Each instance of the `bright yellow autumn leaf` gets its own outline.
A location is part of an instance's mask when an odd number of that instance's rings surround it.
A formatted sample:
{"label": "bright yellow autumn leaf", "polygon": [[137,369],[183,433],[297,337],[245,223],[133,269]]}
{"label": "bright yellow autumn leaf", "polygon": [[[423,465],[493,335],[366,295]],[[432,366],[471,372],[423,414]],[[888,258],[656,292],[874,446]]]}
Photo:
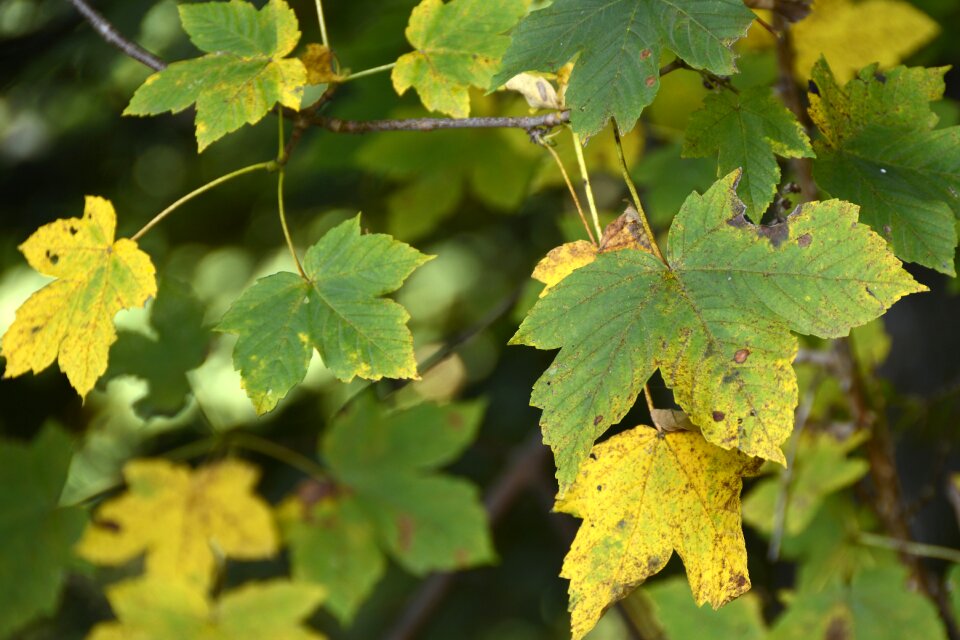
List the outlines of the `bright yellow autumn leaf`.
{"label": "bright yellow autumn leaf", "polygon": [[5,377],[14,377],[29,371],[40,372],[57,360],[61,369],[81,396],[86,396],[107,367],[109,349],[117,337],[112,319],[119,310],[143,306],[157,291],[154,266],[148,256],[130,239],[115,240],[116,215],[111,202],[99,197],[87,195],[83,217],[57,220],[40,228],[19,247],[30,265],[39,272],[56,279],[34,294],[18,309],[15,320],[3,338],[0,352],[6,359]]}
{"label": "bright yellow autumn leaf", "polygon": [[213,578],[216,556],[223,556],[241,559],[259,559],[271,557],[277,552],[277,535],[269,506],[252,492],[259,476],[257,468],[238,460],[229,460],[192,470],[188,466],[159,459],[132,460],[123,468],[128,487],[127,493],[102,504],[77,547],[79,555],[96,564],[115,565],[124,563],[141,554],[146,556],[146,575],[183,579],[201,586],[208,586]]}
{"label": "bright yellow autumn leaf", "polygon": [[717,608],[750,589],[740,510],[742,476],[755,472],[761,461],[734,450],[725,450],[707,442],[700,433],[683,431],[662,434],[650,427],[639,426],[595,446],[572,485],[555,508],[584,519],[563,565],[561,576],[571,581],[569,588],[573,638],[579,640],[594,627],[604,611],[666,565],[674,550],[681,556],[696,603]]}
{"label": "bright yellow autumn leaf", "polygon": [[850,80],[858,70],[877,61],[883,69],[892,67],[933,39],[941,30],[935,21],[909,3],[901,0],[867,0],[860,2],[849,0],[815,0],[811,14],[793,26],[793,35],[796,49],[795,70],[799,77],[808,78],[814,64],[822,54],[827,60],[838,80],[844,82]]}
{"label": "bright yellow autumn leaf", "polygon": [[223,594],[212,602],[203,589],[182,581],[144,577],[118,583],[107,588],[107,596],[118,620],[97,624],[87,640],[262,640],[322,640],[324,636],[300,624],[324,599],[324,589],[316,585],[278,580],[250,582]]}

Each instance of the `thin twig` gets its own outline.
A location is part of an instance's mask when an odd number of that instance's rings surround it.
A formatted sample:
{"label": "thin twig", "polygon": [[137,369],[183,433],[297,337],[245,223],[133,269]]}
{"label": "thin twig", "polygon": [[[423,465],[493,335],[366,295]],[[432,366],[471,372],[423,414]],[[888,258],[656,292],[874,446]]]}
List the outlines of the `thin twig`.
{"label": "thin twig", "polygon": [[279,166],[276,161],[272,160],[252,165],[236,170],[207,183],[182,197],[159,213],[130,238],[133,242],[138,240],[156,225],[182,205],[205,192],[223,183],[245,174],[260,170],[273,171]]}
{"label": "thin twig", "polygon": [[554,150],[550,144],[540,138],[539,142],[552,156],[566,184],[582,223],[592,244],[597,245],[598,243],[586,219],[585,215],[574,186],[568,174],[563,165],[558,153]]}
{"label": "thin twig", "polygon": [[329,47],[329,42],[324,15],[324,13],[321,0],[315,0],[316,9],[321,37],[321,41],[323,45]]}
{"label": "thin twig", "polygon": [[587,200],[597,237],[602,237],[603,233],[600,224],[596,205],[587,167],[584,159],[581,140],[577,133],[571,127],[571,133],[573,140],[573,145],[587,198]]}
{"label": "thin twig", "polygon": [[423,132],[447,129],[488,128],[519,128],[529,131],[539,128],[552,128],[569,122],[569,111],[562,111],[539,116],[517,117],[433,118],[429,117],[419,118],[374,120],[365,121],[345,120],[333,117],[317,116],[312,119],[312,124],[332,132],[359,134],[386,131],[419,131]]}
{"label": "thin twig", "polygon": [[862,545],[893,550],[905,554],[921,557],[944,560],[954,563],[960,563],[960,550],[929,544],[902,540],[865,532],[860,532],[857,537],[856,542]]}
{"label": "thin twig", "polygon": [[114,46],[126,55],[138,61],[156,71],[160,71],[166,68],[167,64],[162,60],[139,45],[123,36],[106,18],[94,9],[84,0],[68,0],[84,17],[106,42]]}
{"label": "thin twig", "polygon": [[393,62],[359,71],[355,73],[351,73],[340,82],[346,82],[392,70],[396,66],[396,62]]}
{"label": "thin twig", "polygon": [[657,258],[666,265],[667,263],[660,249],[641,203],[637,189],[630,175],[622,145],[617,123],[614,121],[612,124],[613,133],[623,179],[629,191],[645,234],[652,250]]}

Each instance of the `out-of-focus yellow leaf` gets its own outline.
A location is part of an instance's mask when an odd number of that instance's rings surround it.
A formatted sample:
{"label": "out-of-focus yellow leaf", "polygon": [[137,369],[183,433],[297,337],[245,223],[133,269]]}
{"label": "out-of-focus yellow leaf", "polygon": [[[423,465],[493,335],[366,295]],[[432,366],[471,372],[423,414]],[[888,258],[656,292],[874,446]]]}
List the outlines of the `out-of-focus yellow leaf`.
{"label": "out-of-focus yellow leaf", "polygon": [[118,338],[112,320],[119,310],[143,306],[157,291],[154,267],[148,255],[139,249],[137,243],[128,239],[115,240],[116,215],[111,202],[99,197],[87,196],[83,217],[57,220],[40,228],[19,247],[30,265],[39,272],[56,279],[34,294],[18,309],[15,320],[3,338],[0,352],[7,361],[4,377],[14,377],[29,371],[40,372],[57,360],[61,369],[81,396],[85,396],[107,369],[109,348]]}
{"label": "out-of-focus yellow leaf", "polygon": [[814,64],[822,54],[827,60],[839,82],[847,82],[864,66],[876,62],[883,68],[892,67],[933,39],[940,30],[936,22],[909,3],[901,0],[867,0],[861,3],[849,0],[816,0],[809,16],[794,25],[793,34],[796,51],[795,72],[804,79],[808,78]]}
{"label": "out-of-focus yellow leaf", "polygon": [[641,425],[595,446],[581,468],[576,480],[555,508],[584,519],[563,565],[561,576],[569,579],[573,637],[578,640],[593,628],[604,610],[630,593],[639,584],[663,569],[675,549],[683,561],[695,600],[701,605],[708,601],[715,609],[750,589],[740,511],[742,476],[754,472],[761,461],[747,456],[736,450],[727,451],[707,442],[700,433],[681,431],[663,434]]}
{"label": "out-of-focus yellow leaf", "polygon": [[521,94],[532,109],[563,109],[563,102],[557,91],[547,78],[538,75],[527,73],[521,73],[508,80],[504,85],[507,90],[515,91]]}
{"label": "out-of-focus yellow leaf", "polygon": [[334,69],[334,55],[329,46],[315,43],[310,43],[299,57],[307,71],[307,84],[314,85],[343,81],[345,77],[337,73]]}
{"label": "out-of-focus yellow leaf", "polygon": [[210,584],[215,566],[215,555],[244,559],[268,558],[277,552],[277,537],[270,509],[263,500],[251,493],[258,477],[257,468],[237,460],[230,460],[192,470],[187,466],[160,459],[132,460],[123,468],[129,491],[119,497],[108,501],[99,509],[77,548],[79,555],[96,564],[115,565],[125,563],[141,553],[146,554],[146,573],[152,577],[184,579],[203,588]]}
{"label": "out-of-focus yellow leaf", "polygon": [[122,582],[108,588],[107,593],[111,606],[119,620],[97,624],[88,640],[258,640],[266,637],[272,640],[321,640],[325,637],[299,624],[307,616],[324,600],[324,590],[316,585],[278,580],[248,583],[226,594],[212,603],[202,589],[183,581],[146,577]]}

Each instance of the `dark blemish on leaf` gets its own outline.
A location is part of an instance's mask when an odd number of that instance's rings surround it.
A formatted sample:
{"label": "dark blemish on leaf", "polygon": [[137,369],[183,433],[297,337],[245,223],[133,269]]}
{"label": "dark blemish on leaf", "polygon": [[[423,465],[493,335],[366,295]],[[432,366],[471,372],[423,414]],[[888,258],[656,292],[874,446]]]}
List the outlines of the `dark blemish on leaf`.
{"label": "dark blemish on leaf", "polygon": [[888,236],[891,235],[892,231],[892,227],[888,224],[883,226],[883,233]]}
{"label": "dark blemish on leaf", "polygon": [[106,519],[94,518],[93,524],[98,527],[113,532],[120,532],[122,528],[117,522],[110,520]]}
{"label": "dark blemish on leaf", "polygon": [[778,247],[789,237],[789,226],[784,222],[779,222],[767,226],[761,225],[757,227],[757,232],[759,236],[767,238],[775,249]]}
{"label": "dark blemish on leaf", "polygon": [[728,220],[729,225],[739,229],[744,229],[749,228],[753,226],[749,221],[748,222],[742,213],[741,213]]}
{"label": "dark blemish on leaf", "polygon": [[835,616],[830,622],[825,631],[824,640],[847,640],[851,637],[847,627],[847,621],[841,616]]}
{"label": "dark blemish on leaf", "polygon": [[745,576],[741,574],[738,574],[732,577],[731,582],[737,589],[742,589],[747,584],[747,580]]}
{"label": "dark blemish on leaf", "polygon": [[594,427],[595,426],[599,425],[602,421],[603,420],[603,416],[602,415],[598,415],[594,418],[593,423]]}
{"label": "dark blemish on leaf", "polygon": [[737,418],[737,424],[740,425],[743,423],[743,419],[741,418]]}
{"label": "dark blemish on leaf", "polygon": [[647,570],[651,573],[655,571],[660,563],[660,559],[659,556],[650,556],[647,561]]}
{"label": "dark blemish on leaf", "polygon": [[31,328],[31,334],[35,334],[40,332],[41,331],[41,327],[40,326],[36,326]]}
{"label": "dark blemish on leaf", "polygon": [[640,53],[640,58],[641,60],[645,60],[649,58],[653,52],[649,49],[643,49]]}
{"label": "dark blemish on leaf", "polygon": [[59,257],[58,255],[47,250],[45,254],[49,262],[53,265],[57,265],[59,261]]}
{"label": "dark blemish on leaf", "polygon": [[77,234],[78,233],[78,229],[76,227],[72,226],[69,227],[69,232],[72,236]]}
{"label": "dark blemish on leaf", "polygon": [[820,96],[820,92],[818,86],[813,80],[809,80],[808,83],[808,89],[807,87],[808,92],[814,95]]}
{"label": "dark blemish on leaf", "polygon": [[879,300],[875,293],[871,290],[869,286],[868,285],[865,289],[866,293],[872,297],[878,300]]}
{"label": "dark blemish on leaf", "polygon": [[746,348],[737,350],[733,358],[736,363],[741,364],[745,362],[748,358],[750,354],[750,350]]}
{"label": "dark blemish on leaf", "polygon": [[725,412],[717,411],[716,410],[712,412],[712,418],[715,422],[719,422],[725,419]]}
{"label": "dark blemish on leaf", "polygon": [[755,410],[751,409],[750,414],[749,412],[750,417],[756,417],[757,415]]}
{"label": "dark blemish on leaf", "polygon": [[398,546],[400,550],[405,552],[409,550],[412,542],[415,526],[411,517],[402,513],[397,519],[398,539]]}
{"label": "dark blemish on leaf", "polygon": [[812,241],[812,237],[810,233],[805,233],[798,237],[797,242],[798,246],[802,248],[808,247]]}
{"label": "dark blemish on leaf", "polygon": [[733,372],[724,376],[722,379],[722,384],[729,384],[734,381],[739,377],[737,373]]}
{"label": "dark blemish on leaf", "polygon": [[617,527],[621,529],[625,528],[627,523],[625,519],[621,519],[617,524]]}
{"label": "dark blemish on leaf", "polygon": [[593,460],[597,460],[597,457],[595,453],[591,452],[589,455],[589,458]]}
{"label": "dark blemish on leaf", "polygon": [[597,485],[596,489],[599,493],[602,489],[602,485]]}
{"label": "dark blemish on leaf", "polygon": [[653,87],[656,83],[657,80],[655,76],[651,75],[646,78],[645,83],[647,87]]}
{"label": "dark blemish on leaf", "polygon": [[887,80],[886,76],[882,73],[878,71],[874,71],[874,78],[879,82],[882,84],[885,84]]}

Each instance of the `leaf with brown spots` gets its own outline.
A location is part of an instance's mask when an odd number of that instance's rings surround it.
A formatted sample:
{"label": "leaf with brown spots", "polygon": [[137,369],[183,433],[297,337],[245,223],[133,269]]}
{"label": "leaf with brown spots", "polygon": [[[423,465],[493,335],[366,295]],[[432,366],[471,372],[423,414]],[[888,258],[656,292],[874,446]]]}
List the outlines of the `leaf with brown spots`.
{"label": "leaf with brown spots", "polygon": [[[494,556],[484,513],[476,488],[464,480],[436,472],[438,468],[453,461],[472,442],[485,410],[482,403],[476,402],[439,406],[428,403],[388,413],[368,395],[362,395],[338,416],[323,439],[321,455],[329,462],[337,491],[312,505],[285,506],[284,529],[292,549],[295,575],[329,586],[348,589],[350,593],[332,596],[333,611],[343,620],[349,620],[382,572],[382,560],[373,560],[369,543],[358,544],[363,536],[375,542],[377,555],[388,553],[409,571],[421,575],[429,571],[458,569],[491,562]],[[338,563],[322,565],[316,548],[337,548],[343,557]],[[362,567],[367,579],[342,574],[343,565]],[[349,535],[355,542],[336,541]]]}
{"label": "leaf with brown spots", "polygon": [[707,442],[699,433],[684,431],[662,434],[647,426],[639,426],[595,446],[589,460],[584,463],[577,478],[555,508],[584,519],[563,565],[561,576],[570,580],[570,607],[574,640],[578,640],[591,630],[604,611],[666,565],[674,551],[682,558],[697,605],[709,603],[716,609],[751,588],[739,509],[743,475],[754,472],[761,462],[736,451],[726,451]]}
{"label": "leaf with brown spots", "polygon": [[677,402],[712,444],[783,462],[780,446],[792,430],[797,394],[796,377],[791,365],[798,345],[791,331],[823,337],[845,336],[851,328],[879,316],[901,296],[925,289],[910,278],[879,236],[857,221],[857,207],[838,201],[803,204],[783,222],[771,227],[754,225],[746,219],[736,193],[737,171],[715,183],[704,195],[691,194],[672,223],[664,264],[645,251],[617,251],[598,255],[594,261],[571,272],[536,303],[510,342],[561,351],[534,387],[531,404],[544,409],[541,421],[545,441],[554,451],[562,493],[569,486],[597,437],[625,416],[654,370],[660,369]]}
{"label": "leaf with brown spots", "polygon": [[253,493],[259,474],[257,468],[238,460],[229,460],[192,470],[188,466],[159,459],[131,460],[123,469],[128,488],[125,494],[105,502],[97,511],[77,548],[78,554],[92,563],[111,566],[123,564],[143,554],[146,574],[151,577],[183,580],[203,588],[209,587],[213,579],[218,556],[248,560],[270,558],[278,552],[274,522],[268,505]]}
{"label": "leaf with brown spots", "polygon": [[83,217],[58,220],[40,228],[19,247],[30,265],[39,272],[56,279],[34,294],[17,310],[16,319],[4,336],[0,353],[6,360],[5,377],[14,377],[29,371],[39,373],[56,360],[74,388],[84,398],[107,369],[109,349],[118,337],[112,320],[119,310],[142,307],[157,291],[154,267],[148,255],[140,250],[136,242],[126,239],[115,240],[116,216],[112,203],[102,198],[87,196]]}

